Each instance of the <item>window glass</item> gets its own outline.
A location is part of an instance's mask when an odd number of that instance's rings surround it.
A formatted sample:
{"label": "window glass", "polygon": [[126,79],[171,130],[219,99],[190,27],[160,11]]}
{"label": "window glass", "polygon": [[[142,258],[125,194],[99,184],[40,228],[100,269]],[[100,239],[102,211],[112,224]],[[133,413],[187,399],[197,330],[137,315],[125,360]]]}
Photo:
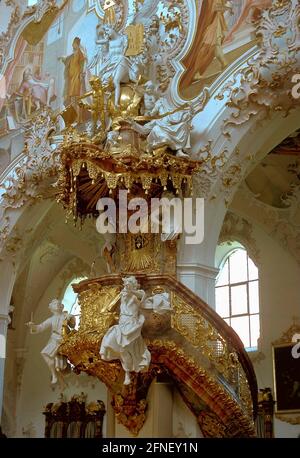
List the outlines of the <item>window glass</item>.
{"label": "window glass", "polygon": [[260,335],[259,302],[259,288],[258,269],[244,248],[237,248],[230,252],[224,262],[224,259],[216,283],[216,311],[224,320],[229,325],[234,329],[241,339],[246,349],[253,349],[257,348],[257,342]]}

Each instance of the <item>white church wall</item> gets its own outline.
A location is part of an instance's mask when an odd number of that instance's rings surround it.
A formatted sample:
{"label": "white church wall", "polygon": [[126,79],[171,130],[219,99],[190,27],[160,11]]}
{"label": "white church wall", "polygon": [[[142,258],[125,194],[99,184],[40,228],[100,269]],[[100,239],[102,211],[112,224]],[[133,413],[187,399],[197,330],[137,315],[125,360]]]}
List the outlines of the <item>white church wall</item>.
{"label": "white church wall", "polygon": [[203,435],[198,424],[195,416],[190,410],[184,402],[181,396],[175,388],[173,391],[173,437],[178,438],[203,438]]}
{"label": "white church wall", "polygon": [[[276,241],[260,228],[256,224],[253,228],[251,235],[251,244],[254,244],[258,254],[256,261],[259,271],[260,318],[260,324],[261,330],[258,351],[249,353],[250,358],[253,362],[259,388],[272,387],[273,394],[274,392],[272,350],[272,342],[278,340],[282,335],[293,323],[293,317],[300,317],[300,294],[299,283],[300,267],[296,260]],[[275,437],[297,437],[300,432],[300,425],[293,425],[280,421],[275,418]],[[218,249],[216,257],[216,266],[218,266],[226,251],[226,246],[223,245],[222,250]],[[227,251],[232,249],[232,245],[227,247]]]}
{"label": "white church wall", "polygon": [[[260,254],[259,256],[260,300],[261,322],[261,340],[259,349],[266,357],[260,362],[254,363],[259,388],[270,387],[274,389],[273,374],[272,347],[272,342],[280,338],[285,331],[293,324],[293,317],[300,316],[300,290],[299,285],[300,267],[290,254],[262,230],[255,227],[254,234]],[[280,421],[275,418],[275,437],[297,437],[300,432],[300,425],[293,425]]]}

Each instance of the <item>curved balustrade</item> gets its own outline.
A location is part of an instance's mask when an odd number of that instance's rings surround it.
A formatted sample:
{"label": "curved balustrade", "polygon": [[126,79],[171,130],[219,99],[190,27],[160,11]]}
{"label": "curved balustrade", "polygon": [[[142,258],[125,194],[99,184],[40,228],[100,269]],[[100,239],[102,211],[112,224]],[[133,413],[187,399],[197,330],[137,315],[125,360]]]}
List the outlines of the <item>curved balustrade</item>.
{"label": "curved balustrade", "polygon": [[[135,275],[144,290],[150,295],[158,291],[165,291],[170,293],[172,312],[164,315],[158,315],[151,311],[145,311],[145,324],[143,330],[143,335],[151,352],[151,365],[147,374],[135,374],[131,390],[131,402],[135,396],[136,410],[128,415],[124,413],[128,391],[124,395],[123,372],[118,360],[110,363],[100,360],[99,349],[102,338],[111,325],[115,323],[118,316],[119,295],[123,284],[121,274],[103,276],[97,279],[86,280],[72,287],[78,293],[81,306],[81,316],[79,330],[67,336],[62,347],[62,352],[67,356],[78,371],[84,371],[101,379],[113,393],[115,411],[119,411],[119,420],[133,432],[137,434],[145,419],[147,390],[153,379],[164,372],[171,376],[185,401],[197,417],[202,431],[207,425],[207,421],[201,423],[202,413],[198,412],[197,406],[204,403],[211,417],[215,415],[215,424],[223,425],[216,435],[224,437],[241,436],[251,436],[255,435],[253,422],[257,409],[257,384],[253,368],[241,341],[234,331],[204,302],[190,290],[170,275],[140,274]],[[137,393],[137,386],[142,387],[143,395]],[[207,437],[213,433],[206,431]],[[120,405],[120,395],[123,401]]]}

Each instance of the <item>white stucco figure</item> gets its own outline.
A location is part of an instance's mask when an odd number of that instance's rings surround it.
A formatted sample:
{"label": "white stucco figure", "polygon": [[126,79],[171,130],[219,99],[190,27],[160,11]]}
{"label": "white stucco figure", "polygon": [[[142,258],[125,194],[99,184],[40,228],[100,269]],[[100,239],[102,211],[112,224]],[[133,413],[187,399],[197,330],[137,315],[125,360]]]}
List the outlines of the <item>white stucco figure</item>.
{"label": "white stucco figure", "polygon": [[108,84],[111,79],[113,81],[115,92],[115,98],[114,100],[115,106],[118,106],[120,97],[121,83],[126,83],[130,81],[134,82],[138,80],[139,73],[137,65],[131,62],[129,58],[125,56],[128,45],[128,38],[126,34],[117,33],[111,25],[106,24],[102,26],[103,36],[101,37],[100,31],[97,35],[97,39],[96,43],[102,48],[107,49],[104,53],[100,51],[94,58],[89,68],[91,69],[96,67],[97,75],[100,77],[103,84]]}
{"label": "white stucco figure", "polygon": [[58,350],[63,338],[63,327],[66,325],[74,329],[76,322],[75,317],[64,310],[64,305],[59,300],[55,299],[49,303],[49,308],[53,315],[40,324],[36,325],[31,321],[27,324],[31,334],[37,334],[49,329],[51,330],[51,335],[47,344],[41,352],[42,355],[51,372],[51,383],[56,384],[61,371],[67,368],[67,359],[63,356],[58,354]]}
{"label": "white stucco figure", "polygon": [[160,97],[156,102],[150,115],[155,118],[143,126],[132,120],[130,121],[132,126],[135,130],[143,135],[148,135],[147,142],[149,152],[161,147],[168,146],[171,150],[175,151],[177,156],[187,156],[189,155],[185,152],[191,148],[190,142],[191,122],[193,115],[191,108],[188,106],[176,111],[170,107],[165,97]]}
{"label": "white stucco figure", "polygon": [[135,277],[131,276],[123,279],[124,287],[121,293],[121,298],[119,323],[111,327],[107,332],[103,338],[100,350],[101,358],[106,361],[110,361],[115,359],[119,359],[125,372],[124,386],[131,384],[130,372],[139,372],[148,369],[151,361],[151,355],[143,339],[141,333],[145,318],[142,313],[142,309],[152,309],[157,313],[162,314],[171,310],[168,293],[162,293],[146,298],[146,294],[144,290],[139,289],[139,285]]}
{"label": "white stucco figure", "polygon": [[141,335],[141,331],[145,320],[144,316],[141,312],[141,307],[145,298],[145,291],[138,289],[139,286],[134,276],[123,279],[124,287],[121,293],[120,315],[118,324],[110,328],[103,338],[100,350],[101,359],[107,361],[119,359],[125,372],[125,376],[124,385],[128,385],[131,383],[130,372],[139,372],[148,368],[151,360],[151,355]]}
{"label": "white stucco figure", "polygon": [[158,88],[158,85],[153,82],[154,81],[149,80],[142,86],[138,86],[135,88],[136,92],[142,95],[143,96],[144,104],[144,110],[143,114],[149,117],[154,109],[155,105],[161,94]]}
{"label": "white stucco figure", "polygon": [[144,301],[143,308],[152,310],[156,313],[161,315],[167,312],[171,311],[171,307],[169,298],[169,294],[165,292],[161,293],[159,293],[152,296],[148,298]]}
{"label": "white stucco figure", "polygon": [[108,56],[108,41],[105,37],[105,25],[101,23],[99,23],[96,28],[96,49],[95,54],[92,59],[92,60],[88,66],[89,69],[94,69],[95,73],[98,74],[101,67],[104,63]]}

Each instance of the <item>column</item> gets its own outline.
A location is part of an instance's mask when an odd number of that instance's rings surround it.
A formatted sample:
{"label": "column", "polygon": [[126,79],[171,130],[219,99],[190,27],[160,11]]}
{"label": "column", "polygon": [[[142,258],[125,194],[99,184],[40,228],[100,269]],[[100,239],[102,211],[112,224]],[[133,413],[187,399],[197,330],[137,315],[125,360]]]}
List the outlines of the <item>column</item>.
{"label": "column", "polygon": [[215,267],[215,255],[219,237],[223,222],[224,217],[226,213],[226,209],[222,200],[217,199],[212,201],[205,200],[204,215],[201,216],[205,219],[196,223],[204,225],[204,237],[202,243],[196,244],[187,244],[185,238],[184,234],[182,234],[178,248],[177,275],[179,280],[213,308],[215,308],[215,280],[219,271]]}
{"label": "column", "polygon": [[0,424],[1,426],[2,411],[3,401],[4,379],[5,366],[6,350],[7,328],[9,321],[9,316],[4,314],[0,314]]}
{"label": "column", "polygon": [[173,385],[169,382],[161,382],[157,381],[154,384],[152,403],[153,403],[152,416],[152,437],[157,438],[164,438],[173,437]]}
{"label": "column", "polygon": [[189,263],[183,264],[177,264],[177,272],[178,280],[182,282],[186,286],[190,289],[196,294],[204,301],[214,309],[215,309],[215,281],[219,270],[213,267],[199,264]]}

